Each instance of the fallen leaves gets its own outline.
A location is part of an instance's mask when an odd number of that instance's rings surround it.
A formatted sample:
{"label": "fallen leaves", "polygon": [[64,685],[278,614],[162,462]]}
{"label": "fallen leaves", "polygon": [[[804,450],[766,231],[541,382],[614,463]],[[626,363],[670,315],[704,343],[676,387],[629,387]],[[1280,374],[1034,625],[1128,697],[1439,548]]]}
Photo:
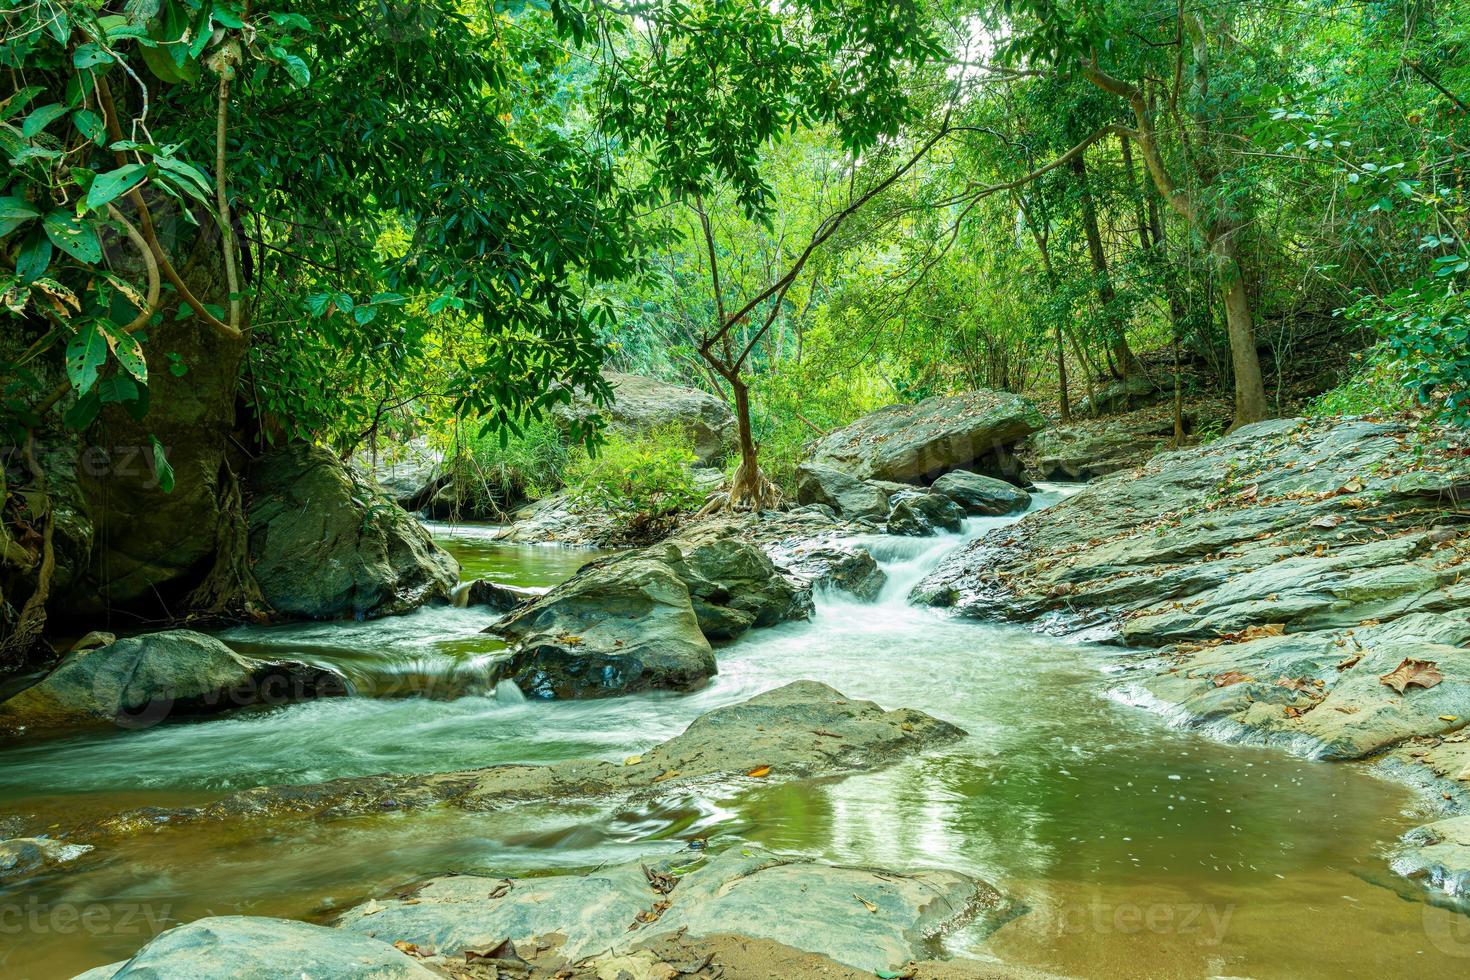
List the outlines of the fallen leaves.
{"label": "fallen leaves", "polygon": [[879,907],[874,903],[854,893],[853,897],[866,908],[868,912],[876,914],[879,911]]}
{"label": "fallen leaves", "polygon": [[1408,687],[1416,686],[1428,689],[1436,686],[1444,680],[1443,675],[1438,671],[1436,661],[1423,661],[1406,658],[1392,671],[1379,677],[1380,683],[1390,686],[1398,693],[1402,695]]}
{"label": "fallen leaves", "polygon": [[1348,657],[1336,664],[1336,669],[1340,671],[1349,669],[1355,666],[1363,659],[1363,652],[1358,652]]}
{"label": "fallen leaves", "polygon": [[1215,687],[1219,688],[1229,686],[1240,683],[1253,681],[1255,679],[1249,675],[1236,671],[1228,671],[1223,673],[1215,675],[1212,679]]}
{"label": "fallen leaves", "polygon": [[752,778],[763,778],[769,775],[771,771],[770,765],[761,765],[750,770],[745,774]]}
{"label": "fallen leaves", "polygon": [[624,766],[634,766],[642,763],[643,759],[641,755],[631,755],[624,759]]}
{"label": "fallen leaves", "polygon": [[507,938],[491,947],[479,950],[467,949],[463,951],[466,964],[482,964],[519,971],[530,972],[532,965],[520,956],[511,940]]}

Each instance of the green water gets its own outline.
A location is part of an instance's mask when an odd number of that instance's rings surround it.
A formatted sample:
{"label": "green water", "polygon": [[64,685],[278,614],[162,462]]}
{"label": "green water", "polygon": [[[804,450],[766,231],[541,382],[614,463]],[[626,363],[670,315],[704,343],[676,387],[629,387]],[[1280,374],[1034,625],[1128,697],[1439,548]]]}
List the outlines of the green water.
{"label": "green water", "polygon": [[[1387,871],[1382,851],[1416,820],[1408,792],[1349,767],[1304,761],[1273,750],[1219,745],[1109,697],[1111,652],[1000,626],[960,622],[904,602],[908,588],[963,537],[868,541],[890,576],[890,586],[873,605],[820,595],[814,620],[755,633],[719,651],[720,675],[699,693],[575,703],[530,703],[487,682],[499,642],[478,632],[494,618],[476,609],[437,608],[380,622],[239,629],[223,635],[236,646],[334,663],[382,693],[126,733],[85,735],[0,748],[0,809],[58,820],[148,803],[198,802],[234,788],[380,772],[429,771],[590,755],[616,759],[669,738],[699,714],[798,678],[813,678],[888,706],[915,705],[966,728],[966,740],[878,773],[821,783],[762,787],[724,798],[676,792],[636,810],[546,803],[487,815],[441,811],[333,821],[189,827],[122,840],[57,872],[0,892],[0,975],[57,978],[129,954],[155,929],[213,912],[316,917],[428,873],[476,869],[510,873],[551,867],[574,868],[678,849],[687,838],[741,839],[847,862],[955,868],[985,878],[1014,895],[1029,911],[987,938],[962,931],[945,940],[951,952],[1086,977],[1462,977],[1470,963],[1470,933],[1462,917],[1426,905]],[[556,548],[498,545],[484,531],[435,529],[471,575],[540,588],[569,575],[590,553]],[[110,914],[102,925],[62,933],[45,915],[92,906]],[[1002,522],[988,519],[966,526],[970,536]],[[141,910],[124,928],[122,911]]]}

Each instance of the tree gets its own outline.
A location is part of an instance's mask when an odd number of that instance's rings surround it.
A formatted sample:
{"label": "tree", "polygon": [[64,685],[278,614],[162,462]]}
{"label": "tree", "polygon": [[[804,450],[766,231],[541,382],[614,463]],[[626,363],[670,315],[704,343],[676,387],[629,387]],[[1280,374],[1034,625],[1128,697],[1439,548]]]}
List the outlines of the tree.
{"label": "tree", "polygon": [[[692,4],[655,0],[630,11],[592,0],[585,7],[557,7],[575,36],[596,25],[605,61],[600,83],[603,124],[637,150],[648,173],[641,192],[650,205],[672,203],[693,210],[703,243],[715,316],[698,341],[698,354],[727,387],[737,420],[741,460],[727,497],[731,506],[762,508],[775,502],[775,490],[761,472],[751,420],[747,363],[753,350],[784,311],[785,298],[810,261],[855,214],[908,173],[948,132],[944,123],[876,177],[869,177],[864,155],[888,161],[905,130],[920,115],[907,87],[911,75],[936,59],[942,49],[927,10],[917,2],[807,0],[779,7],[753,0],[711,0]],[[769,223],[773,193],[763,170],[767,150],[797,129],[828,128],[848,156],[845,176],[851,183],[846,199],[819,222],[804,245],[747,296],[732,296],[721,271],[716,236],[703,202],[721,190],[729,190],[748,219]]]}

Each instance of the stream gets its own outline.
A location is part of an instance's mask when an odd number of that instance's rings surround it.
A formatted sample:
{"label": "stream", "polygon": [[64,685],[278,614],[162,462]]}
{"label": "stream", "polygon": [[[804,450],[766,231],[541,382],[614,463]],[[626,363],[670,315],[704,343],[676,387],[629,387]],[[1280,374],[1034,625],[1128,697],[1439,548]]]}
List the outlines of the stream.
{"label": "stream", "polygon": [[[1272,749],[1219,744],[1106,696],[1115,651],[1043,636],[1015,627],[959,621],[906,603],[907,591],[949,551],[1011,518],[971,519],[959,536],[866,539],[890,580],[876,604],[819,594],[814,619],[755,632],[718,651],[720,674],[701,692],[581,702],[527,702],[512,685],[492,686],[489,666],[503,645],[480,632],[495,614],[443,606],[378,621],[236,628],[220,635],[238,650],[332,663],[376,696],[326,700],[132,732],[96,732],[0,745],[0,810],[69,821],[135,806],[197,804],[239,788],[386,772],[434,771],[592,756],[618,760],[677,734],[697,715],[796,679],[811,678],[888,707],[915,706],[967,729],[968,738],[886,770],[839,780],[753,787],[719,799],[679,792],[636,810],[553,803],[484,814],[442,810],[319,822],[291,820],[191,826],[119,840],[63,869],[0,890],[0,977],[56,978],[128,956],[157,930],[207,914],[262,914],[317,919],[421,876],[458,870],[574,869],[677,850],[689,839],[742,840],[852,863],[953,868],[984,878],[1016,897],[1027,911],[988,936],[961,929],[942,940],[948,953],[1084,977],[1464,977],[1470,957],[1468,920],[1418,900],[1417,886],[1393,877],[1382,855],[1422,814],[1409,791],[1351,766],[1306,761]],[[465,577],[544,589],[573,573],[590,552],[494,543],[487,528],[433,526],[437,538],[460,559]],[[1034,506],[1053,503],[1063,491],[1045,487]]]}

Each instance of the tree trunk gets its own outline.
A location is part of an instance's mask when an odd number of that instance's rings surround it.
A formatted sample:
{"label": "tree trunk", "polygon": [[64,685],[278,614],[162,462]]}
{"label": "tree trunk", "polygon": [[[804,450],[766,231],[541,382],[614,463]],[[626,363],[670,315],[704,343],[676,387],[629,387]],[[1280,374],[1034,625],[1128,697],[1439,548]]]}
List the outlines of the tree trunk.
{"label": "tree trunk", "polygon": [[1217,262],[1225,302],[1227,329],[1235,378],[1235,416],[1231,429],[1270,417],[1256,345],[1250,303],[1235,238],[1238,228],[1227,225],[1212,230],[1210,245]]}
{"label": "tree trunk", "polygon": [[1110,282],[1106,254],[1101,239],[1095,204],[1090,191],[1084,153],[1080,153],[1068,163],[1077,182],[1085,234],[1092,266],[1097,278],[1097,293],[1103,308],[1111,360],[1116,366],[1118,374],[1125,378],[1136,372],[1137,362],[1127,342],[1124,326],[1118,314],[1115,291]]}

